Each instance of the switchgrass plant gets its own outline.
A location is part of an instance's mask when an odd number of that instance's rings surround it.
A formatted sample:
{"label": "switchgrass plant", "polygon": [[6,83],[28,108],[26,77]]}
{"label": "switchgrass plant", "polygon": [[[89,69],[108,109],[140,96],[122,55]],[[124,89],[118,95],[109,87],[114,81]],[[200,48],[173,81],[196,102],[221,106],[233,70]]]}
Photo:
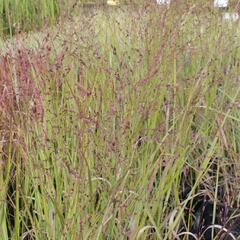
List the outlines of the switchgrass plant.
{"label": "switchgrass plant", "polygon": [[217,12],[207,5],[179,3],[167,8],[150,4],[139,7],[95,9],[87,15],[80,14],[68,24],[58,25],[52,30],[43,31],[40,38],[17,38],[2,53],[0,60],[0,115],[1,136],[0,143],[0,175],[1,179],[0,232],[3,239],[179,239],[198,233],[191,233],[195,214],[188,209],[196,195],[207,196],[214,202],[213,216],[217,215],[216,206],[220,202],[232,207],[239,207],[239,124],[240,120],[239,103],[240,90],[239,81],[239,24],[222,22]]}

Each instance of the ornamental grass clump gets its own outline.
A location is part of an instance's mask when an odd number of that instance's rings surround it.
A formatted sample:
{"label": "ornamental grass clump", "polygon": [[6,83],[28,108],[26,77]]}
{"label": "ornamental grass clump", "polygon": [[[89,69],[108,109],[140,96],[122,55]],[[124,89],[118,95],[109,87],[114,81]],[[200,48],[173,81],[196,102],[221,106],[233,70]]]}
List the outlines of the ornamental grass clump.
{"label": "ornamental grass clump", "polygon": [[[240,95],[239,78],[239,40],[238,23],[221,22],[221,15],[209,5],[180,1],[168,7],[154,4],[121,6],[116,8],[95,8],[84,15],[85,9],[79,9],[79,15],[55,26],[41,31],[39,36],[29,34],[12,40],[2,52],[0,59],[1,130],[0,151],[1,203],[0,213],[2,221],[0,231],[4,239],[177,239],[189,236],[196,238],[204,234],[205,230],[228,221],[232,217],[226,214],[224,221],[220,220],[219,208],[231,212],[239,207],[238,184],[239,172],[239,99]],[[198,216],[207,211],[200,209],[205,205],[204,199],[209,203],[211,220]],[[238,236],[234,229],[233,236]]]}

